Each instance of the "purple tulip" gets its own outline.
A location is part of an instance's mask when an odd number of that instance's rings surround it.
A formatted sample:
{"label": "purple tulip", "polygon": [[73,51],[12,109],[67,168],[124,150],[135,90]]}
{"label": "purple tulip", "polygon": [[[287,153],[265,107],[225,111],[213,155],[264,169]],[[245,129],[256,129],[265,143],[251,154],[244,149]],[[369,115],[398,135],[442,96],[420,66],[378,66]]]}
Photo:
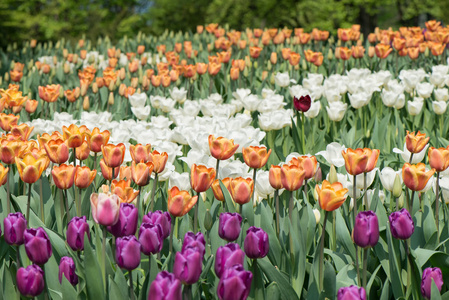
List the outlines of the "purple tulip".
{"label": "purple tulip", "polygon": [[6,242],[10,245],[22,245],[24,242],[24,232],[27,227],[27,222],[22,213],[18,212],[16,213],[11,213],[3,220],[4,228],[4,237]]}
{"label": "purple tulip", "polygon": [[71,249],[75,251],[79,251],[84,250],[84,236],[86,232],[90,239],[90,232],[88,223],[86,221],[86,216],[81,217],[75,217],[68,223],[68,227],[66,235],[67,235],[67,242]]}
{"label": "purple tulip", "polygon": [[421,286],[421,292],[424,298],[429,299],[431,298],[431,294],[432,278],[435,283],[439,291],[441,292],[443,281],[442,272],[440,268],[436,267],[434,268],[426,268],[423,272]]}
{"label": "purple tulip", "polygon": [[62,285],[62,276],[65,276],[68,281],[73,285],[79,284],[78,283],[78,277],[76,273],[75,272],[76,269],[74,261],[71,257],[66,256],[61,258],[59,268],[59,280]]}
{"label": "purple tulip", "polygon": [[185,235],[181,252],[184,252],[187,248],[191,248],[198,249],[201,255],[201,257],[204,257],[205,251],[205,240],[203,234],[199,231],[196,235],[192,232],[187,232]]}
{"label": "purple tulip", "polygon": [[220,278],[226,269],[234,265],[238,264],[243,265],[244,259],[245,254],[240,248],[238,244],[234,243],[228,243],[227,245],[219,247],[216,252],[215,265],[215,271],[216,275]]}
{"label": "purple tulip", "polygon": [[217,292],[219,299],[224,300],[245,300],[248,296],[251,289],[251,284],[253,275],[250,271],[245,271],[242,265],[235,265],[225,270],[219,282]]}
{"label": "purple tulip", "polygon": [[408,211],[404,208],[399,211],[395,212],[389,215],[390,226],[391,232],[393,237],[399,239],[404,240],[410,238],[414,231],[414,223]]}
{"label": "purple tulip", "polygon": [[219,217],[219,226],[218,233],[221,238],[230,242],[235,241],[238,237],[240,235],[242,219],[241,215],[237,213],[221,213]]}
{"label": "purple tulip", "polygon": [[121,238],[117,238],[116,243],[116,261],[119,267],[129,270],[132,270],[138,267],[141,259],[140,254],[140,244],[136,237],[131,235],[132,236],[126,236]]}
{"label": "purple tulip", "polygon": [[352,237],[355,244],[362,248],[373,247],[377,244],[379,237],[379,227],[377,215],[372,211],[362,211],[357,215],[353,232]]}
{"label": "purple tulip", "polygon": [[202,262],[203,256],[200,251],[200,250],[192,248],[188,248],[183,251],[176,253],[173,270],[174,275],[184,284],[193,284],[198,281],[202,271]]}
{"label": "purple tulip", "polygon": [[159,210],[154,212],[149,212],[147,215],[143,216],[142,224],[143,223],[159,224],[161,226],[162,232],[162,239],[166,239],[170,234],[171,230],[171,217],[169,213],[170,212],[163,212]]}
{"label": "purple tulip", "polygon": [[119,218],[117,222],[113,225],[107,227],[108,231],[112,233],[116,237],[122,237],[135,234],[137,229],[138,215],[138,211],[136,207],[132,204],[126,203],[120,203]]}
{"label": "purple tulip", "polygon": [[296,97],[294,97],[293,101],[294,107],[297,111],[306,112],[310,109],[311,105],[311,97],[308,95],[304,96],[302,96],[298,98]]}
{"label": "purple tulip", "polygon": [[17,286],[21,294],[27,297],[33,297],[37,296],[43,292],[45,284],[44,281],[44,272],[39,266],[35,265],[30,265],[26,268],[22,267],[18,269],[16,276]]}
{"label": "purple tulip", "polygon": [[43,265],[48,261],[52,254],[52,248],[51,243],[47,234],[43,228],[41,227],[36,229],[32,228],[25,230],[24,236],[24,240],[25,248],[27,255],[32,262],[38,265]]}
{"label": "purple tulip", "polygon": [[259,228],[252,226],[247,230],[247,234],[244,241],[244,250],[247,256],[254,259],[259,258],[263,258],[268,254],[269,248],[269,242],[268,235],[265,231]]}
{"label": "purple tulip", "polygon": [[182,300],[182,286],[180,281],[176,278],[174,274],[170,273],[167,271],[163,271],[158,274],[153,282],[152,282],[148,296],[148,300]]}
{"label": "purple tulip", "polygon": [[160,224],[142,223],[139,230],[139,241],[141,245],[141,252],[147,255],[153,254],[157,253],[161,251],[163,246],[162,231]]}
{"label": "purple tulip", "polygon": [[353,285],[352,285],[348,287],[343,287],[338,290],[337,296],[337,300],[366,300],[366,292],[364,288]]}

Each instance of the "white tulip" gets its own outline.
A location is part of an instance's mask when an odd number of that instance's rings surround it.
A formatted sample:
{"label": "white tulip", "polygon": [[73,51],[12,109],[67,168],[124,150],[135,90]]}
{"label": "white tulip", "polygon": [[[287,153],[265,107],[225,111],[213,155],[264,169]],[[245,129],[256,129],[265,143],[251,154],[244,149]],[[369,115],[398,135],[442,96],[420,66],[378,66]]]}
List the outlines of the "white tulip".
{"label": "white tulip", "polygon": [[414,101],[408,101],[407,103],[407,107],[409,114],[413,116],[418,115],[421,111],[423,107],[423,101],[418,99],[423,99],[421,98],[415,97]]}
{"label": "white tulip", "polygon": [[337,102],[328,102],[329,106],[326,107],[327,113],[328,113],[328,117],[333,121],[341,121],[343,118],[347,108],[347,104],[340,101],[335,101]]}
{"label": "white tulip", "polygon": [[190,183],[189,172],[179,173],[175,171],[170,174],[169,178],[168,189],[170,189],[174,186],[176,186],[181,190],[190,190],[191,186]]}
{"label": "white tulip", "polygon": [[447,102],[443,101],[433,101],[432,103],[432,107],[434,111],[437,115],[441,115],[445,113],[447,108]]}
{"label": "white tulip", "polygon": [[237,89],[236,91],[232,93],[232,94],[234,98],[243,102],[243,99],[247,96],[251,94],[251,90],[249,89]]}
{"label": "white tulip", "polygon": [[321,109],[321,103],[318,99],[318,101],[313,101],[311,104],[311,105],[310,109],[306,112],[303,114],[308,118],[315,118],[319,113]]}
{"label": "white tulip", "polygon": [[132,107],[141,108],[143,108],[146,104],[147,99],[147,95],[144,93],[134,93],[134,94],[129,96],[129,100]]}
{"label": "white tulip", "polygon": [[341,98],[341,95],[337,89],[331,89],[327,88],[329,89],[324,89],[324,93],[323,91],[324,96],[327,100],[329,103],[334,102],[339,102]]}
{"label": "white tulip", "polygon": [[261,129],[265,131],[278,130],[285,127],[290,126],[291,126],[291,118],[293,114],[291,110],[287,110],[281,109],[282,110],[277,110],[270,112],[263,113],[258,116],[259,125]]}
{"label": "white tulip", "polygon": [[149,116],[151,111],[151,107],[150,106],[146,106],[144,107],[131,107],[131,110],[134,115],[140,120],[147,120],[148,116]]}
{"label": "white tulip", "polygon": [[306,96],[310,94],[310,92],[309,90],[304,88],[303,86],[299,85],[293,85],[295,86],[290,86],[289,89],[290,94],[292,97],[296,97],[298,98],[302,96]]}
{"label": "white tulip", "polygon": [[435,89],[434,91],[435,97],[437,101],[447,101],[449,98],[449,93],[447,88],[442,88],[440,89]]}
{"label": "white tulip", "polygon": [[398,94],[393,91],[389,91],[384,89],[381,94],[382,101],[384,105],[388,107],[392,107],[396,104],[399,94]]}
{"label": "white tulip", "polygon": [[[368,188],[373,182],[376,174],[378,170],[378,168],[374,168],[373,170],[367,173],[366,172],[367,186]],[[356,175],[356,188],[360,189],[364,189],[364,173],[360,173],[362,174]],[[353,182],[353,175],[349,175],[349,179],[352,184]]]}
{"label": "white tulip", "polygon": [[316,155],[320,155],[324,157],[328,163],[329,165],[333,165],[336,167],[340,167],[345,165],[345,161],[343,157],[341,152],[346,149],[346,147],[335,142],[332,142],[326,146],[326,150],[316,153]]}
{"label": "white tulip", "polygon": [[400,181],[402,185],[402,169],[396,171],[390,167],[386,167],[381,170],[383,171],[379,171],[379,175],[383,188],[391,192],[393,191],[394,181],[396,177],[396,175],[399,175]]}
{"label": "white tulip", "polygon": [[401,94],[399,94],[398,98],[394,106],[397,110],[402,109],[405,105],[405,96],[402,92]]}
{"label": "white tulip", "polygon": [[416,90],[419,96],[423,98],[428,98],[431,96],[433,89],[433,85],[429,83],[425,82],[421,83],[420,83],[416,86]]}
{"label": "white tulip", "polygon": [[269,171],[259,170],[255,173],[257,173],[256,178],[257,178],[256,182],[255,191],[258,193],[261,198],[265,199],[269,197],[273,197],[275,189],[273,188],[272,187],[269,181]]}
{"label": "white tulip", "polygon": [[363,93],[349,94],[348,94],[351,105],[353,107],[356,109],[358,109],[368,104],[371,99],[372,95],[365,92],[361,92]]}
{"label": "white tulip", "polygon": [[176,101],[181,104],[186,100],[187,92],[187,90],[183,87],[182,86],[180,90],[178,87],[174,87],[170,92],[170,96]]}
{"label": "white tulip", "polygon": [[242,103],[245,109],[251,112],[256,111],[261,101],[257,95],[248,95],[243,99]]}
{"label": "white tulip", "polygon": [[290,82],[290,78],[287,71],[283,73],[277,73],[275,76],[275,83],[281,87],[285,87],[289,86]]}
{"label": "white tulip", "polygon": [[[396,148],[393,149],[393,152],[396,153],[400,154],[402,158],[405,162],[409,162],[410,160],[411,153],[408,150],[405,143],[404,142],[404,147],[402,152],[400,149]],[[427,152],[426,151],[429,146],[429,144],[427,144],[421,152],[417,153],[414,154],[412,160],[411,164],[416,164],[422,161]]]}

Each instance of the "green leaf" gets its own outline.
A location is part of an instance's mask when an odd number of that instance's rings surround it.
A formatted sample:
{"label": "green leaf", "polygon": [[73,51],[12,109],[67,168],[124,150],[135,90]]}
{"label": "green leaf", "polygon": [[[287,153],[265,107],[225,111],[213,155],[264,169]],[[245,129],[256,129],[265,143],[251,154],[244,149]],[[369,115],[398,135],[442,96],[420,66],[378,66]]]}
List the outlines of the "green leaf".
{"label": "green leaf", "polygon": [[9,269],[4,265],[3,275],[2,282],[3,287],[2,289],[3,295],[3,299],[20,299],[20,293],[16,290],[14,282],[11,274],[11,270],[9,267]]}
{"label": "green leaf", "polygon": [[431,299],[434,300],[441,300],[442,298],[440,292],[437,287],[434,280],[432,278],[431,291]]}
{"label": "green leaf", "polygon": [[65,276],[62,276],[62,299],[67,300],[77,300],[77,293],[75,289],[67,279]]}
{"label": "green leaf", "polygon": [[220,179],[219,183],[226,202],[227,211],[231,213],[235,213],[236,212],[235,207],[234,201],[233,201],[231,196],[228,190],[222,182]]}
{"label": "green leaf", "polygon": [[282,299],[288,299],[290,300],[299,299],[297,295],[291,285],[279,271],[279,270],[272,265],[266,257],[265,258],[257,260],[257,263],[264,273],[270,282],[274,282],[278,283],[281,291]]}
{"label": "green leaf", "polygon": [[[86,233],[84,240],[84,251],[85,259],[84,257],[85,273],[87,293],[88,299],[105,299],[104,289],[103,276],[100,270],[100,266],[93,251]],[[100,249],[95,250],[100,252]]]}
{"label": "green leaf", "polygon": [[[129,298],[129,294],[127,293],[123,294],[122,292],[123,292],[119,287],[116,282],[113,281],[111,277],[109,277],[109,294],[110,300],[116,300],[127,299]],[[129,285],[125,285],[121,287],[123,290],[124,286],[126,289],[128,286]]]}
{"label": "green leaf", "polygon": [[390,278],[393,290],[393,295],[394,293],[395,298],[403,297],[404,295],[403,285],[402,284],[400,270],[403,270],[399,266],[396,255],[396,247],[394,247],[392,238],[390,230],[387,229],[386,231],[388,246],[388,250],[390,263],[389,268],[390,266]]}

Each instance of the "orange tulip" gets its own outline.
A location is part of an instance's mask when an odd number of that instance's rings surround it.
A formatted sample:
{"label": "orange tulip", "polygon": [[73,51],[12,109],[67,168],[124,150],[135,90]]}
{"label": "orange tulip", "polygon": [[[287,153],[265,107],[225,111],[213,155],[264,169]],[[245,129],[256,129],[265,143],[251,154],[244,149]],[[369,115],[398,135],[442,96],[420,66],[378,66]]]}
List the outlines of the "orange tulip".
{"label": "orange tulip", "polygon": [[43,156],[37,159],[30,153],[28,153],[22,159],[15,157],[16,166],[19,172],[20,177],[24,183],[34,183],[40,178],[42,173],[44,169],[47,164],[47,158]]}
{"label": "orange tulip", "polygon": [[6,183],[9,170],[9,167],[6,167],[0,164],[0,186],[4,185]]}
{"label": "orange tulip", "polygon": [[168,159],[168,155],[166,152],[160,153],[158,151],[154,150],[153,152],[149,153],[149,159],[148,161],[152,162],[154,166],[153,171],[153,172],[157,174],[163,172],[165,168],[166,163]]}
{"label": "orange tulip", "polygon": [[[101,159],[100,162],[100,167],[102,174],[105,179],[110,181],[110,180],[114,179],[118,176],[120,169],[119,167],[114,168],[114,169],[110,167],[105,163],[104,159]],[[114,170],[114,174],[112,174],[112,171]]]}
{"label": "orange tulip", "polygon": [[107,166],[112,168],[119,167],[123,162],[125,154],[126,148],[124,144],[120,143],[116,145],[110,144],[104,145],[106,146],[101,146],[101,148],[104,160]]}
{"label": "orange tulip", "polygon": [[39,97],[43,100],[47,102],[53,102],[57,101],[58,98],[60,93],[59,91],[61,87],[59,84],[52,84],[54,85],[40,86],[38,87]]}
{"label": "orange tulip", "polygon": [[131,186],[131,180],[122,180],[118,181],[114,179],[111,184],[111,192],[119,197],[120,201],[126,203],[130,203],[136,198],[139,193],[139,191],[135,191]]}
{"label": "orange tulip", "polygon": [[193,164],[191,168],[190,177],[190,182],[192,189],[199,193],[203,192],[209,189],[211,185],[215,178],[216,172],[217,171],[213,168],[207,168],[206,166]]}
{"label": "orange tulip", "polygon": [[321,189],[318,184],[315,189],[318,196],[318,201],[322,209],[326,211],[333,211],[339,208],[344,202],[346,198],[346,194],[348,191],[348,189],[344,188],[340,182],[336,182],[331,184],[325,179],[322,184]]}
{"label": "orange tulip", "polygon": [[317,160],[315,156],[300,156],[296,158],[294,158],[288,163],[291,165],[296,165],[302,168],[305,172],[304,179],[308,180],[314,177],[317,170]]}
{"label": "orange tulip", "polygon": [[289,191],[294,191],[299,189],[302,185],[304,180],[305,172],[300,166],[284,164],[281,168],[281,180],[283,187]]}
{"label": "orange tulip", "polygon": [[28,99],[26,102],[25,107],[26,112],[30,114],[35,112],[37,108],[38,104],[38,101],[36,100],[32,100]]}
{"label": "orange tulip", "polygon": [[46,152],[49,159],[54,163],[60,164],[65,162],[68,160],[69,156],[69,151],[66,141],[65,143],[63,139],[59,139],[55,140],[51,140],[47,143],[44,144],[44,148]]}
{"label": "orange tulip", "polygon": [[412,153],[418,153],[422,151],[430,140],[430,137],[425,138],[426,134],[424,133],[420,133],[420,130],[415,136],[415,132],[411,132],[407,131],[406,140],[406,146],[408,150]]}
{"label": "orange tulip", "polygon": [[424,163],[413,164],[405,163],[402,169],[402,175],[404,184],[412,191],[419,191],[425,188],[429,180],[433,175],[435,173],[435,169],[432,169],[426,172]]}
{"label": "orange tulip", "polygon": [[132,163],[131,170],[131,175],[132,179],[136,184],[140,186],[144,186],[148,184],[150,179],[150,174],[152,173],[154,166],[152,162],[148,162],[146,163],[142,160],[138,163],[137,164],[134,160]]}
{"label": "orange tulip", "polygon": [[11,164],[15,163],[15,157],[20,157],[23,152],[26,148],[26,144],[22,141],[18,140],[13,140],[9,141],[5,139],[1,141],[0,151],[1,157],[1,161],[6,164]]}
{"label": "orange tulip", "polygon": [[231,191],[231,195],[234,201],[235,202],[241,205],[248,203],[251,199],[253,192],[254,188],[254,184],[253,179],[249,178],[246,178],[239,177],[232,179],[230,183]]}
{"label": "orange tulip", "polygon": [[355,58],[362,58],[364,57],[365,49],[363,46],[352,46],[351,51],[352,49],[352,56]]}
{"label": "orange tulip", "polygon": [[211,154],[213,157],[219,160],[226,160],[233,156],[234,154],[237,150],[239,146],[238,144],[234,144],[234,140],[221,137],[216,138],[212,135],[209,135],[208,141]]}
{"label": "orange tulip", "polygon": [[240,73],[239,68],[233,67],[231,67],[230,72],[230,76],[231,80],[237,80],[239,77]]}
{"label": "orange tulip", "polygon": [[208,71],[211,76],[213,76],[217,75],[220,70],[221,70],[221,63],[209,63],[208,70]]}
{"label": "orange tulip", "polygon": [[0,113],[0,126],[3,130],[7,132],[11,131],[11,127],[14,125],[18,125],[17,124],[19,118],[20,117],[13,114],[10,114]]}
{"label": "orange tulip", "polygon": [[269,157],[271,153],[271,149],[267,151],[267,147],[250,146],[242,149],[243,158],[246,164],[250,167],[256,169],[263,167],[266,164]]}
{"label": "orange tulip", "polygon": [[90,134],[88,131],[87,127],[83,125],[83,126],[78,127],[76,124],[72,124],[68,127],[64,126],[62,127],[64,140],[66,141],[69,148],[76,148],[82,145],[85,138],[87,136]]}
{"label": "orange tulip", "polygon": [[350,148],[349,147],[346,151],[342,150],[342,155],[345,161],[345,167],[348,173],[352,175],[358,175],[365,172],[370,156],[363,150],[365,149],[358,148],[354,150]]}
{"label": "orange tulip", "polygon": [[406,40],[402,38],[394,38],[393,40],[393,44],[394,50],[395,48],[398,52],[399,51],[405,48],[405,46]]}
{"label": "orange tulip", "polygon": [[262,48],[260,47],[252,46],[254,47],[249,47],[250,52],[250,56],[253,58],[257,58],[259,57],[262,50]]}
{"label": "orange tulip", "polygon": [[[345,61],[350,59],[352,54],[352,50],[346,47],[338,47],[338,53],[340,58]],[[337,53],[337,48],[336,50],[336,55]]]}
{"label": "orange tulip", "polygon": [[81,161],[82,161],[88,158],[90,153],[89,145],[87,141],[85,140],[81,146],[76,148],[75,151],[76,158]]}
{"label": "orange tulip", "polygon": [[34,128],[34,125],[33,127],[29,127],[27,124],[23,123],[19,125],[12,125],[11,128],[11,134],[15,136],[20,138],[23,141],[27,141],[31,133]]}
{"label": "orange tulip", "polygon": [[271,165],[271,167],[269,171],[269,181],[271,186],[275,189],[282,189],[283,187],[282,181],[281,178],[281,166],[273,165]]}
{"label": "orange tulip", "polygon": [[299,54],[295,52],[291,52],[290,55],[289,59],[289,63],[293,66],[295,66],[299,64],[300,56],[301,58],[300,54]]}
{"label": "orange tulip", "polygon": [[430,147],[428,152],[429,164],[432,168],[434,168],[437,172],[441,172],[446,170],[449,166],[449,147],[447,148],[439,148],[437,149],[433,147]]}
{"label": "orange tulip", "polygon": [[142,161],[145,163],[149,160],[149,154],[151,151],[151,144],[146,144],[144,147],[142,144],[138,144],[136,145],[130,145],[130,153],[133,160],[134,161],[138,163]]}
{"label": "orange tulip", "polygon": [[442,55],[446,48],[446,45],[441,43],[433,43],[430,48],[431,48],[431,52],[434,56],[438,56]]}
{"label": "orange tulip", "polygon": [[187,65],[184,67],[183,76],[187,78],[191,78],[195,76],[196,74],[196,65]]}
{"label": "orange tulip", "polygon": [[176,217],[181,217],[188,213],[193,207],[196,203],[198,199],[198,195],[193,197],[186,191],[180,191],[178,187],[174,185],[168,192],[168,204],[167,202],[168,209],[171,214]]}
{"label": "orange tulip", "polygon": [[77,166],[76,169],[74,182],[75,186],[81,189],[87,188],[92,183],[96,176],[97,172],[97,170],[90,170],[89,167],[85,166]]}
{"label": "orange tulip", "polygon": [[391,48],[389,44],[388,45],[382,44],[378,44],[375,46],[375,50],[376,56],[382,59],[385,59],[391,53],[393,49]]}
{"label": "orange tulip", "polygon": [[208,64],[204,63],[197,62],[196,67],[198,74],[202,75],[206,73],[208,69]]}
{"label": "orange tulip", "polygon": [[23,76],[23,72],[21,71],[15,70],[11,70],[10,73],[10,77],[12,81],[16,82],[20,82],[20,81]]}
{"label": "orange tulip", "polygon": [[95,127],[92,131],[91,133],[92,134],[87,136],[87,140],[89,144],[90,150],[96,153],[101,152],[101,147],[107,144],[109,140],[110,136],[110,132],[107,130],[100,132],[99,128]]}
{"label": "orange tulip", "polygon": [[131,166],[122,166],[124,165],[120,166],[119,176],[119,180],[125,180],[132,179],[131,173]]}
{"label": "orange tulip", "polygon": [[380,150],[376,149],[373,149],[365,148],[363,149],[368,156],[368,161],[366,167],[365,172],[369,172],[373,170],[375,167],[379,158]]}
{"label": "orange tulip", "polygon": [[418,58],[420,53],[419,48],[417,47],[409,47],[411,48],[407,48],[408,54],[409,57],[414,60]]}
{"label": "orange tulip", "polygon": [[76,171],[76,167],[72,165],[71,165],[62,164],[58,166],[54,166],[52,172],[52,177],[55,184],[59,189],[68,189],[72,187],[74,183]]}
{"label": "orange tulip", "polygon": [[[223,192],[219,183],[220,181],[219,179],[215,179],[212,184],[211,187],[214,195],[216,199],[220,201],[224,201],[225,200]],[[231,188],[230,184],[233,178],[227,177],[221,180],[222,182],[228,190],[231,195]]]}

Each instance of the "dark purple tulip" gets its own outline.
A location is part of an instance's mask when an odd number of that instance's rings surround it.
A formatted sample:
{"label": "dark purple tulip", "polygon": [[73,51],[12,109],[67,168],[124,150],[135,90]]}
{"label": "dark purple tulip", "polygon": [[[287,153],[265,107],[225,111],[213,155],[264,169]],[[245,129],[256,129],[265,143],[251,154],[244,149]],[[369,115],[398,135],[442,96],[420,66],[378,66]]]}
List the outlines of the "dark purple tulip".
{"label": "dark purple tulip", "polygon": [[311,99],[309,95],[305,95],[307,96],[301,96],[300,98],[294,97],[293,101],[294,105],[294,107],[297,111],[306,112],[310,109],[311,105]]}
{"label": "dark purple tulip", "polygon": [[343,287],[338,290],[337,296],[337,300],[366,300],[366,292],[364,288],[353,285],[352,285],[348,287]]}
{"label": "dark purple tulip", "polygon": [[169,213],[167,212],[163,212],[160,210],[153,212],[149,212],[147,215],[143,216],[142,224],[143,223],[159,224],[161,226],[162,232],[162,239],[163,239],[167,238],[170,234],[171,230],[171,217]]}
{"label": "dark purple tulip", "polygon": [[74,261],[71,257],[66,256],[61,258],[59,268],[59,280],[61,284],[62,282],[62,276],[65,276],[69,282],[73,285],[79,284],[78,283],[78,277],[76,273],[75,274],[76,269]]}
{"label": "dark purple tulip", "polygon": [[133,270],[139,266],[141,257],[140,256],[140,244],[136,237],[131,235],[132,236],[126,236],[121,238],[117,238],[116,243],[116,261],[119,267],[129,270]]}
{"label": "dark purple tulip", "polygon": [[142,223],[139,230],[139,241],[141,245],[141,252],[147,255],[153,254],[157,253],[161,251],[163,246],[162,231],[160,224]]}
{"label": "dark purple tulip", "polygon": [[247,256],[254,259],[259,258],[263,258],[268,254],[269,248],[269,242],[268,235],[265,231],[259,228],[252,226],[247,230],[247,234],[244,241],[244,250]]}
{"label": "dark purple tulip", "polygon": [[410,238],[414,231],[414,223],[408,211],[404,208],[399,211],[395,212],[389,215],[390,226],[391,232],[393,237],[399,239],[404,240]]}
{"label": "dark purple tulip", "polygon": [[435,283],[437,287],[440,292],[443,284],[443,280],[442,273],[441,269],[437,267],[433,268],[426,268],[423,272],[421,286],[421,292],[424,298],[429,299],[431,298],[431,294],[432,278]]}
{"label": "dark purple tulip", "polygon": [[22,267],[18,269],[16,276],[17,286],[21,294],[27,297],[33,297],[37,296],[43,292],[45,284],[44,281],[44,272],[39,266],[35,265],[31,265],[26,268]]}
{"label": "dark purple tulip", "polygon": [[219,226],[218,233],[221,238],[230,242],[235,241],[238,237],[240,235],[242,219],[241,215],[237,213],[221,213],[219,217]]}
{"label": "dark purple tulip", "polygon": [[180,281],[176,278],[174,274],[170,273],[167,271],[163,271],[158,274],[153,282],[152,282],[148,296],[148,300],[182,300],[182,285]]}
{"label": "dark purple tulip", "polygon": [[22,245],[24,242],[24,232],[27,227],[27,222],[22,213],[18,212],[16,213],[11,213],[3,220],[4,228],[4,237],[6,242],[10,245]]}
{"label": "dark purple tulip", "polygon": [[107,227],[108,231],[112,233],[116,237],[122,237],[135,234],[137,229],[138,215],[138,211],[136,207],[132,204],[126,203],[120,203],[119,218],[117,222],[113,225]]}
{"label": "dark purple tulip", "polygon": [[187,232],[184,238],[183,244],[181,252],[183,252],[188,248],[193,248],[198,249],[202,257],[204,257],[205,251],[205,240],[203,234],[199,231],[196,235],[192,232]]}
{"label": "dark purple tulip", "polygon": [[175,258],[173,270],[174,275],[184,284],[193,284],[198,281],[202,271],[202,262],[203,256],[198,249],[188,248],[181,252],[177,252]]}
{"label": "dark purple tulip", "polygon": [[362,248],[373,247],[377,244],[379,237],[379,227],[377,215],[372,211],[363,211],[357,214],[353,232],[352,237],[355,244]]}
{"label": "dark purple tulip", "polygon": [[24,240],[25,248],[27,255],[32,262],[38,265],[44,265],[48,261],[52,254],[52,248],[51,243],[47,234],[43,228],[39,227],[40,228],[32,228],[25,230],[24,236]]}
{"label": "dark purple tulip", "polygon": [[218,286],[217,292],[219,299],[224,300],[245,300],[248,296],[251,288],[251,284],[253,275],[250,271],[245,271],[242,265],[234,265],[224,271],[223,275],[220,279]]}
{"label": "dark purple tulip", "polygon": [[68,223],[67,236],[67,242],[71,249],[75,251],[79,251],[84,250],[84,236],[86,232],[90,239],[90,232],[88,223],[86,221],[86,216],[81,217],[75,217]]}
{"label": "dark purple tulip", "polygon": [[228,243],[227,245],[219,247],[216,252],[215,265],[215,271],[216,275],[220,278],[226,269],[234,265],[238,264],[243,265],[244,259],[245,254],[240,248],[238,244],[234,243]]}

